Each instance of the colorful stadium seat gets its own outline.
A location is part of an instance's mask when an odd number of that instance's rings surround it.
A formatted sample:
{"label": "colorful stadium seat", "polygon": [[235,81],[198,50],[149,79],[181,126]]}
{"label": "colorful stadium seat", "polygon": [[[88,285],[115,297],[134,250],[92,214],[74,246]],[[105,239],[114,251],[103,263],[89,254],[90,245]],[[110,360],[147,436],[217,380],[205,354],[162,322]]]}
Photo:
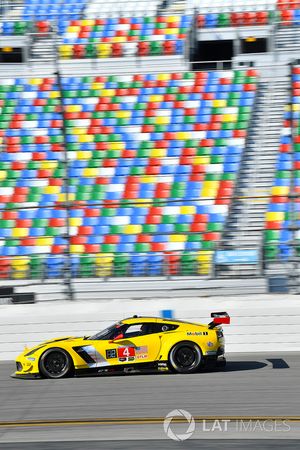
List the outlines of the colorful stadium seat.
{"label": "colorful stadium seat", "polygon": [[[272,187],[271,198],[266,217],[264,237],[265,249],[265,255],[267,260],[285,259],[292,255],[291,241],[293,240],[293,233],[290,228],[293,223],[299,224],[298,216],[300,209],[299,199],[290,200],[290,194],[300,194],[300,131],[299,127],[300,109],[300,67],[294,67],[292,76],[293,86],[293,97],[292,110],[290,105],[286,106],[284,125],[282,129],[281,138],[276,168],[276,172],[274,186]],[[297,244],[296,250],[299,254],[300,247]],[[292,137],[292,126],[295,131]],[[293,187],[292,191],[290,190],[293,179]],[[300,239],[299,234],[296,239]]]}
{"label": "colorful stadium seat", "polygon": [[63,79],[63,96],[69,183],[68,194],[63,180],[66,175],[60,93],[53,78],[4,79],[0,87],[0,100],[2,107],[0,118],[0,138],[4,150],[0,154],[0,231],[2,244],[0,248],[0,276],[19,278],[38,275],[38,267],[42,267],[44,276],[61,277],[64,266],[67,227],[65,201],[71,202],[69,213],[70,249],[73,256],[72,271],[76,276],[141,275],[208,273],[213,251],[222,233],[242,154],[256,89],[256,70],[246,71],[166,73],[143,75],[69,77]]}

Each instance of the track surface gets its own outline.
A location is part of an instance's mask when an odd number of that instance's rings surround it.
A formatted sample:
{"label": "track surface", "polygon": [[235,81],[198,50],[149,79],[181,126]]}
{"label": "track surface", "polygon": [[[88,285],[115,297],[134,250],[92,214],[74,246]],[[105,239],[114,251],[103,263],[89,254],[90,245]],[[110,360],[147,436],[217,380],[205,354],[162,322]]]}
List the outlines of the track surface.
{"label": "track surface", "polygon": [[[14,370],[14,363],[0,363],[0,422],[9,421],[64,419],[165,417],[168,412],[177,408],[186,410],[195,416],[300,416],[300,353],[270,354],[256,354],[229,355],[227,368],[221,371],[200,373],[187,376],[163,374],[81,378],[58,380],[21,380],[11,379],[10,375]],[[108,444],[105,448],[119,448],[117,439],[128,439],[128,445],[122,448],[135,448],[131,440],[130,425],[118,427],[113,425],[105,426],[62,427],[39,427],[38,430],[30,428],[9,429],[0,427],[0,448],[17,450],[18,447],[5,446],[4,442],[54,441],[59,440],[70,441],[79,438],[88,440],[115,439],[115,446]],[[160,436],[148,434],[150,425],[143,425],[138,429],[136,439],[153,439]],[[78,443],[65,442],[60,446],[42,446],[46,449],[90,448],[86,445],[77,448]],[[196,441],[185,441],[184,447],[194,449]],[[163,441],[159,448],[173,448],[168,441]],[[141,448],[151,448],[154,443],[150,445],[146,440]],[[265,441],[265,448],[275,447]],[[289,448],[295,448],[293,441],[289,441]],[[238,448],[257,448],[253,443],[253,447],[235,447]],[[295,434],[285,437],[298,438]],[[92,443],[90,449],[98,448]],[[180,443],[172,442],[177,448]],[[29,448],[40,448],[33,445]]]}

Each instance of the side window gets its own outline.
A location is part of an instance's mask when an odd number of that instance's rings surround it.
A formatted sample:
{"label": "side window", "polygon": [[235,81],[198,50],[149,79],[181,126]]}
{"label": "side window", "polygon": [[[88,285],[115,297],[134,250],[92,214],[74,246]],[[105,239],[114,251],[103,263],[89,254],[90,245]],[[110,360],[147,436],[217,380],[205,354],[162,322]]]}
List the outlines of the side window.
{"label": "side window", "polygon": [[165,332],[174,330],[178,328],[178,325],[166,323],[151,323],[150,325],[151,327],[150,332],[151,334]]}
{"label": "side window", "polygon": [[148,328],[149,330],[148,323],[136,324],[129,325],[124,333],[124,337],[127,338],[131,338],[148,334]]}

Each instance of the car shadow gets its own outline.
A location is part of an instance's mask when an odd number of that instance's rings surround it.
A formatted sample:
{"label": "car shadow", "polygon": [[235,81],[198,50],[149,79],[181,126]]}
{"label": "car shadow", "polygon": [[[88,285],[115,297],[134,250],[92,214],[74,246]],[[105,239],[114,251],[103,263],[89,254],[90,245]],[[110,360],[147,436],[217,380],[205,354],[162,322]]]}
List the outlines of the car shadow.
{"label": "car shadow", "polygon": [[227,361],[227,363],[225,367],[218,367],[213,371],[232,372],[238,371],[255,370],[260,369],[265,367],[269,364],[263,362],[255,361]]}

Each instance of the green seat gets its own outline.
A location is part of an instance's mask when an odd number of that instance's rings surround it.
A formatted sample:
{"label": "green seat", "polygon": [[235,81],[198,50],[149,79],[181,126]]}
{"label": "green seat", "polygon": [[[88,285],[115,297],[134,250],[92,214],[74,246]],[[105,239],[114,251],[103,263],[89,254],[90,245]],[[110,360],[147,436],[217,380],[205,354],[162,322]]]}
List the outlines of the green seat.
{"label": "green seat", "polygon": [[31,278],[43,278],[45,273],[45,258],[42,256],[32,256],[30,260],[29,266],[30,270],[30,274]]}
{"label": "green seat", "polygon": [[264,255],[267,260],[274,260],[277,258],[278,252],[278,246],[274,245],[265,245],[264,248]]}
{"label": "green seat", "polygon": [[82,277],[94,277],[95,275],[95,258],[94,256],[86,255],[82,255],[80,258],[79,272],[79,276]]}
{"label": "green seat", "polygon": [[278,242],[279,240],[280,234],[279,230],[265,230],[264,234],[265,240],[265,242]]}
{"label": "green seat", "polygon": [[207,231],[210,232],[219,232],[223,230],[223,223],[217,222],[212,222],[207,224]]}
{"label": "green seat", "polygon": [[230,14],[226,13],[219,13],[218,16],[218,22],[217,22],[219,27],[225,27],[230,25]]}
{"label": "green seat", "polygon": [[182,275],[190,275],[197,274],[198,263],[196,253],[190,252],[186,252],[181,255],[181,261],[180,259],[181,267],[181,271]]}
{"label": "green seat", "polygon": [[129,269],[128,271],[128,267],[130,259],[129,255],[124,253],[116,253],[114,257],[114,276],[124,276],[128,275]]}
{"label": "green seat", "polygon": [[101,247],[101,251],[105,253],[115,253],[116,251],[116,244],[102,244]]}
{"label": "green seat", "polygon": [[190,229],[190,224],[186,223],[185,225],[185,223],[181,224],[176,223],[174,229],[175,232],[178,233],[188,233]]}
{"label": "green seat", "polygon": [[149,252],[151,250],[150,245],[149,243],[136,243],[134,246],[134,251],[137,252],[141,253],[145,252]]}

